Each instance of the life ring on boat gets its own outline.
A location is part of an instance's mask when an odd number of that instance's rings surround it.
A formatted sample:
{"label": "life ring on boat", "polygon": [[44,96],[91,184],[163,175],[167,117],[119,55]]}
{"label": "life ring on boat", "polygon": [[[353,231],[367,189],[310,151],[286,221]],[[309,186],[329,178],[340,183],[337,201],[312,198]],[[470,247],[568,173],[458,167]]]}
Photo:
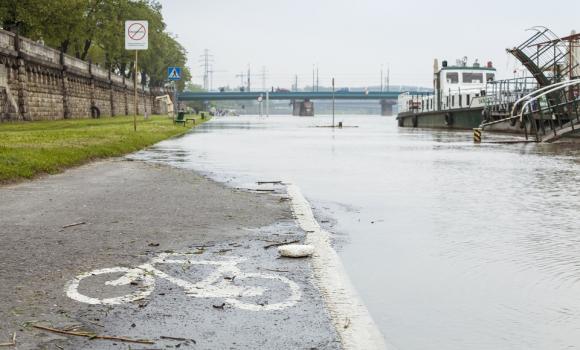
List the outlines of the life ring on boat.
{"label": "life ring on boat", "polygon": [[451,113],[446,113],[445,116],[445,124],[446,126],[450,126],[453,125],[454,119],[453,121],[453,117]]}
{"label": "life ring on boat", "polygon": [[418,117],[417,115],[413,115],[412,120],[412,125],[413,127],[417,127],[418,125]]}

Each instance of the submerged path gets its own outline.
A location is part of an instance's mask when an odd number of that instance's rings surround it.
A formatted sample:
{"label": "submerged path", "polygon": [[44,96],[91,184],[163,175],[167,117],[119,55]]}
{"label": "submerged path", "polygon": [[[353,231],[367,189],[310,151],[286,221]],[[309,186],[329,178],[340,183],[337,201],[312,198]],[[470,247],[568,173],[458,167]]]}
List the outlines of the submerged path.
{"label": "submerged path", "polygon": [[[222,186],[190,171],[126,160],[111,160],[91,164],[32,182],[1,187],[0,272],[0,342],[10,339],[15,331],[18,349],[58,348],[71,349],[127,349],[179,347],[183,349],[339,349],[341,344],[319,292],[312,281],[312,269],[309,259],[279,259],[275,248],[263,249],[272,242],[303,240],[304,232],[294,223],[289,202],[278,196],[240,191]],[[75,332],[90,332],[98,335],[150,341],[156,344],[135,344],[117,340],[95,339],[37,329],[33,325]],[[75,277],[83,275],[74,291],[92,299],[78,301],[66,296]],[[130,268],[140,277],[116,286],[104,283],[123,276]],[[156,272],[133,269],[148,263],[155,264]],[[179,285],[180,281],[196,286],[188,291]],[[141,295],[120,300],[116,297]],[[97,270],[106,271],[104,275],[97,275]],[[211,282],[203,288],[203,280]],[[118,303],[102,303],[116,299]]]}

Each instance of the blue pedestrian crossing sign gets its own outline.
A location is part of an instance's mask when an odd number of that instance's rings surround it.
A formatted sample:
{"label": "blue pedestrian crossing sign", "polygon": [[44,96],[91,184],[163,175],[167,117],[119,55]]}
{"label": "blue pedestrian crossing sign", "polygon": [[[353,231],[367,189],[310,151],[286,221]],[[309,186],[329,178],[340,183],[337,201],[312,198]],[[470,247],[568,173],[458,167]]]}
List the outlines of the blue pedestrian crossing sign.
{"label": "blue pedestrian crossing sign", "polygon": [[181,67],[168,67],[167,73],[168,75],[168,80],[174,81],[181,80]]}

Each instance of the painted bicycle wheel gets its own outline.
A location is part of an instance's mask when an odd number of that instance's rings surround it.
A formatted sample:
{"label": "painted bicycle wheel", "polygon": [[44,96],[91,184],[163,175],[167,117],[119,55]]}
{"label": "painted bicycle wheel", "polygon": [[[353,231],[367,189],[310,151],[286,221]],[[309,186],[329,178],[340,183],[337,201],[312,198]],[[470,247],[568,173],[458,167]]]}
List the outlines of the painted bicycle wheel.
{"label": "painted bicycle wheel", "polygon": [[236,281],[243,281],[241,283],[251,289],[252,281],[261,281],[257,283],[264,291],[263,295],[251,297],[226,298],[225,301],[231,305],[240,309],[252,311],[266,311],[281,310],[295,305],[300,299],[302,295],[300,288],[297,283],[285,277],[271,274],[251,273],[244,273],[236,276]]}
{"label": "painted bicycle wheel", "polygon": [[150,295],[153,291],[155,287],[155,279],[144,271],[140,269],[132,269],[120,267],[115,267],[96,270],[81,274],[68,283],[65,289],[66,295],[70,298],[77,301],[89,304],[117,305],[142,299]]}

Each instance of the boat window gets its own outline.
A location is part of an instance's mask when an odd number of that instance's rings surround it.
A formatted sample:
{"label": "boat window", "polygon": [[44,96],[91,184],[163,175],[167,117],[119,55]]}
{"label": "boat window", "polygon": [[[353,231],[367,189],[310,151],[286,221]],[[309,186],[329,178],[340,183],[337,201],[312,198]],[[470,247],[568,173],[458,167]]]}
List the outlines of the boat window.
{"label": "boat window", "polygon": [[466,105],[469,106],[470,104],[470,94],[467,94],[466,97]]}
{"label": "boat window", "polygon": [[453,96],[455,95],[451,96],[451,106],[454,107],[455,105],[455,96]]}
{"label": "boat window", "polygon": [[462,96],[460,93],[459,98],[459,107],[462,107]]}
{"label": "boat window", "polygon": [[459,82],[459,74],[457,73],[448,72],[447,74],[446,72],[446,78],[448,83],[455,84]]}
{"label": "boat window", "polygon": [[495,74],[493,73],[486,73],[486,81],[493,81],[495,77]]}
{"label": "boat window", "polygon": [[483,81],[483,73],[476,73],[464,72],[462,75],[462,79],[463,83],[482,83]]}

